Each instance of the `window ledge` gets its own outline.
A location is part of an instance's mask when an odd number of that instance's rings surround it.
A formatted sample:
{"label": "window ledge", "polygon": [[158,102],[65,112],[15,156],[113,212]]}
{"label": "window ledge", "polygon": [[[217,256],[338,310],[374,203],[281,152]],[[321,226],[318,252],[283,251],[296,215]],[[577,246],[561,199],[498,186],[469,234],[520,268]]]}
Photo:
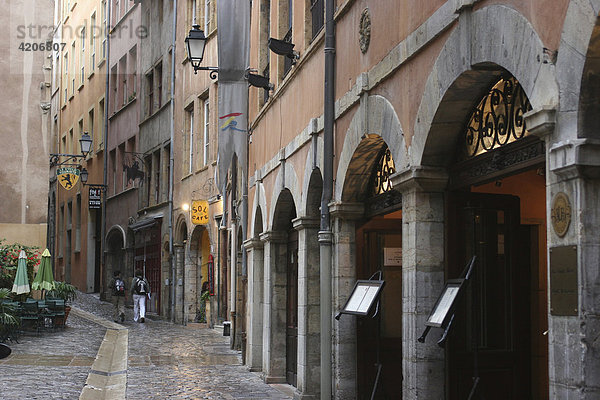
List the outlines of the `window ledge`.
{"label": "window ledge", "polygon": [[81,83],[78,88],[79,93],[82,89],[83,89],[84,85],[85,84]]}
{"label": "window ledge", "polygon": [[97,67],[100,68],[102,67],[106,60],[106,59],[104,56],[98,63]]}
{"label": "window ledge", "polygon": [[206,164],[200,168],[197,170],[196,170],[194,174],[198,174],[203,172],[207,170],[208,170],[208,166],[210,165]]}
{"label": "window ledge", "polygon": [[74,97],[74,94],[71,94],[69,97],[69,101],[72,101]]}
{"label": "window ledge", "polygon": [[87,79],[90,80],[95,74],[95,70],[92,70],[88,76]]}

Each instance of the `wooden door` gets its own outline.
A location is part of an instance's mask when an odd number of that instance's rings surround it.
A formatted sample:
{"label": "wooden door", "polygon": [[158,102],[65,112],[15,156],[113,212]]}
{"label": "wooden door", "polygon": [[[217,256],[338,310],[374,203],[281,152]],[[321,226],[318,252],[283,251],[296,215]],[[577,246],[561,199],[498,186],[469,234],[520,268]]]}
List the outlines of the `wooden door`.
{"label": "wooden door", "polygon": [[298,308],[298,237],[297,232],[290,232],[287,248],[287,271],[286,330],[286,379],[289,384],[295,386],[297,385],[297,364]]}
{"label": "wooden door", "polygon": [[520,225],[519,198],[512,196],[469,193],[451,195],[448,204],[448,278],[460,277],[466,262],[473,254],[477,255],[474,274],[468,285],[466,293],[458,307],[448,346],[448,379],[450,399],[462,400],[468,398],[473,385],[473,376],[478,375],[480,379],[476,399],[496,400],[531,399],[529,322],[530,304],[528,293],[530,272],[529,239],[526,227]]}

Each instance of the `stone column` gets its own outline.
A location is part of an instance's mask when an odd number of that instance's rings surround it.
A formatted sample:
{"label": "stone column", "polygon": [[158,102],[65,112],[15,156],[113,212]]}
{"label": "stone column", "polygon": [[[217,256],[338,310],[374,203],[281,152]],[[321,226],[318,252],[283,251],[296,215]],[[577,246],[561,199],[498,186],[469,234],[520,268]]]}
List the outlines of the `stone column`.
{"label": "stone column", "polygon": [[263,351],[262,362],[264,379],[266,383],[286,383],[286,277],[287,261],[286,257],[287,247],[287,233],[283,232],[270,231],[260,234],[260,240],[264,242],[264,304],[263,319],[264,323],[263,336]]}
{"label": "stone column", "polygon": [[320,391],[320,313],[319,244],[318,238],[319,226],[319,218],[300,217],[292,221],[294,229],[298,230],[298,345],[297,388],[301,399],[316,399]]}
{"label": "stone column", "polygon": [[263,242],[255,237],[244,241],[244,247],[247,252],[248,272],[247,333],[247,361],[250,371],[262,371],[263,336],[263,317],[264,297],[263,293],[264,287],[264,255]]}
{"label": "stone column", "polygon": [[[548,318],[549,362],[549,394],[551,399],[600,399],[600,283],[599,267],[600,263],[600,242],[598,232],[600,220],[600,141],[581,138],[575,138],[569,124],[570,117],[567,112],[558,113],[550,107],[530,111],[526,116],[528,131],[546,142],[546,180],[547,184],[546,199],[547,222],[549,314]],[[563,265],[575,267],[570,275],[577,281],[576,303],[571,312],[553,311],[552,294],[552,258],[566,249],[572,258],[569,262],[561,261]],[[553,202],[559,192],[565,194],[570,203],[570,213],[559,212],[553,216]],[[569,221],[566,232],[556,231],[553,226],[554,219],[564,224],[567,213]],[[556,279],[563,279],[567,274],[561,273]],[[565,299],[564,295],[557,293],[557,298]]]}
{"label": "stone column", "polygon": [[403,337],[402,341],[403,361],[403,379],[402,383],[404,400],[416,399],[443,400],[445,396],[445,362],[444,351],[436,345],[434,335],[430,335],[425,343],[418,343],[417,339],[425,328],[424,324],[444,285],[444,201],[443,190],[447,184],[447,174],[443,170],[421,167],[411,167],[392,176],[393,187],[402,193],[402,242],[403,252],[402,263],[403,295]]}
{"label": "stone column", "polygon": [[[356,279],[356,258],[355,221],[364,215],[364,205],[357,203],[331,203],[330,209],[333,225],[333,275],[332,279],[333,289],[333,313],[337,313],[345,304],[354,286]],[[332,373],[333,381],[333,399],[357,399],[356,387],[357,374],[356,320],[354,316],[345,315],[333,322],[332,330],[333,342],[332,346],[333,352]]]}
{"label": "stone column", "polygon": [[175,293],[174,322],[182,322],[182,306],[183,284],[182,275],[184,268],[184,260],[185,250],[183,244],[179,243],[175,243],[173,246],[175,259],[176,277],[176,281],[172,283],[175,285]]}
{"label": "stone column", "polygon": [[197,275],[201,259],[198,258],[198,251],[191,251],[191,247],[188,239],[187,247],[187,251],[184,251],[183,269],[182,274],[183,280],[183,284],[182,288],[183,292],[183,305],[184,309],[182,318],[185,325],[190,321],[194,322],[196,314],[196,308],[198,292],[197,289]]}

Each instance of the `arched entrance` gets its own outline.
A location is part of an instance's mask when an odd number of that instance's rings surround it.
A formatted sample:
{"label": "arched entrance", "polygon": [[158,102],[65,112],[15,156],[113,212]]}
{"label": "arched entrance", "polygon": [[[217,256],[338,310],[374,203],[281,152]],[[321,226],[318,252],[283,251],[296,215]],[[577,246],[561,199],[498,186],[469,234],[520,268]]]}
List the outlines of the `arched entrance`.
{"label": "arched entrance", "polygon": [[195,226],[189,241],[189,249],[188,254],[185,260],[186,280],[186,291],[187,320],[196,322],[205,323],[210,320],[210,315],[207,316],[206,303],[201,300],[202,290],[203,286],[209,286],[209,275],[208,270],[210,259],[210,243],[207,229],[203,226]]}
{"label": "arched entrance", "polygon": [[[467,398],[472,389],[474,375],[480,378],[477,390],[485,399],[524,399],[548,397],[547,306],[545,162],[544,142],[528,134],[522,115],[532,108],[518,80],[500,67],[484,72],[464,73],[449,89],[442,106],[452,107],[455,98],[472,98],[473,110],[466,114],[466,123],[456,128],[454,150],[430,158],[448,166],[450,178],[446,202],[446,280],[461,277],[465,264],[473,255],[477,256],[474,273],[464,297],[458,306],[447,348],[447,378],[450,400]],[[464,90],[466,80],[480,83]],[[441,112],[452,112],[450,107]],[[454,133],[449,128],[445,135]],[[469,97],[462,92],[469,90]]]}
{"label": "arched entrance", "polygon": [[116,226],[109,230],[106,241],[107,245],[106,272],[105,271],[106,280],[105,287],[107,291],[106,295],[107,295],[109,299],[112,294],[111,289],[108,284],[113,277],[114,272],[118,270],[120,271],[123,277],[130,277],[130,270],[127,268],[125,247],[123,230],[119,227]]}
{"label": "arched entrance", "polygon": [[[292,222],[296,217],[296,207],[291,192],[287,189],[283,189],[280,194],[275,207],[273,219],[273,232],[277,232],[281,241],[277,246],[277,251],[271,254],[272,291],[272,306],[278,309],[279,320],[276,318],[271,320],[272,325],[282,333],[280,337],[285,344],[284,354],[285,376],[286,382],[293,386],[297,386],[298,344],[298,232],[294,230]],[[278,339],[272,338],[273,342]]]}
{"label": "arched entrance", "polygon": [[382,293],[379,313],[375,316],[360,317],[356,319],[357,361],[357,398],[362,399],[370,398],[377,375],[377,363],[382,363],[381,372],[375,398],[380,399],[402,399],[402,224],[401,197],[399,193],[393,190],[390,177],[395,171],[395,164],[390,150],[382,137],[374,134],[367,134],[357,147],[348,166],[342,197],[343,202],[363,204],[364,215],[355,223],[356,253],[356,279],[369,279],[379,272],[386,285]]}

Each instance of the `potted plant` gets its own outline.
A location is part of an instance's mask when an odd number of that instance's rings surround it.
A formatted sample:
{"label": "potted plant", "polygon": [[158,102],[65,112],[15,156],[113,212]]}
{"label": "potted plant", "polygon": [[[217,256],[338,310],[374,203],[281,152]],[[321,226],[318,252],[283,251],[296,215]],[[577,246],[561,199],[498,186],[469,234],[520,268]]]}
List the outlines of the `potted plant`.
{"label": "potted plant", "polygon": [[57,281],[54,281],[54,289],[53,289],[47,293],[46,298],[53,298],[60,299],[64,300],[65,308],[65,324],[69,313],[71,309],[70,304],[77,296],[77,288],[69,283]]}
{"label": "potted plant", "polygon": [[0,288],[0,342],[4,342],[6,339],[10,338],[12,334],[19,325],[20,324],[17,307],[12,304],[6,300],[11,300],[10,296],[11,294],[9,289],[5,288]]}

